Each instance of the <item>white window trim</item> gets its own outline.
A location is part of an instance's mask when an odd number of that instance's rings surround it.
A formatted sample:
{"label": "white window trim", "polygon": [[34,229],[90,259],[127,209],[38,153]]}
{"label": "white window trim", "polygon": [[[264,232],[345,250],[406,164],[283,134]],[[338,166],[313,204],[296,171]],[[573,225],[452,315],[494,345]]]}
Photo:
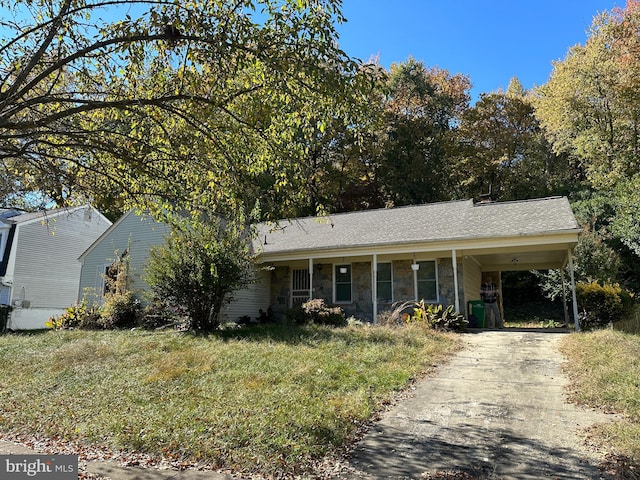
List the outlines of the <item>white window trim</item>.
{"label": "white window trim", "polygon": [[[424,299],[425,302],[430,303],[440,303],[439,290],[439,274],[438,263],[437,259],[418,259],[415,263],[426,262],[433,262],[435,269],[435,287],[436,299]],[[414,292],[415,300],[417,301],[421,300],[418,295],[418,272],[414,270],[413,274],[414,280]]]}
{"label": "white window trim", "polygon": [[[386,262],[377,262],[376,267],[382,264],[390,264],[390,270],[391,298],[390,303],[394,303],[394,277],[395,279],[394,263],[395,262],[391,261]],[[379,292],[377,284],[376,287],[376,297],[379,297]],[[377,303],[387,303],[385,302],[381,302],[379,298],[375,298]],[[380,282],[379,281],[378,275],[376,271],[376,282]]]}
{"label": "white window trim", "polygon": [[[351,263],[339,262],[341,263],[334,263],[332,266],[333,288],[333,304],[349,304],[353,303],[353,267]],[[348,266],[350,274],[350,298],[348,301],[344,300],[337,301],[337,282],[336,269],[340,266]]]}
{"label": "white window trim", "polygon": [[107,274],[107,269],[113,264],[111,263],[97,264],[96,279],[96,296],[101,302],[105,297],[105,287],[106,285],[105,278]]}

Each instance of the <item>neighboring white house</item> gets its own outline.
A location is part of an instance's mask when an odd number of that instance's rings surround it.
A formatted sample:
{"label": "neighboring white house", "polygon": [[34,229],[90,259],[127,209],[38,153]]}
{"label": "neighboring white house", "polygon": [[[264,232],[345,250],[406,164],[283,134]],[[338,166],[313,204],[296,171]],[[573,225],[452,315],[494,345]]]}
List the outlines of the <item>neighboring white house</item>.
{"label": "neighboring white house", "polygon": [[83,206],[21,214],[17,212],[4,210],[0,217],[0,303],[13,306],[7,328],[17,330],[45,328],[45,322],[52,316],[60,314],[77,300],[80,266],[77,260],[78,256],[110,226],[111,222],[93,207]]}
{"label": "neighboring white house", "polygon": [[[144,279],[145,269],[151,247],[161,245],[170,230],[166,224],[156,222],[153,218],[147,215],[140,215],[131,210],[118,220],[79,257],[81,268],[80,283],[78,297],[94,304],[101,304],[106,293],[105,278],[108,269],[116,260],[126,252],[129,262],[129,288],[145,301],[144,294],[150,290]],[[263,272],[258,283],[246,289],[233,294],[233,300],[222,312],[222,321],[232,321],[246,315],[254,318],[258,316],[260,307],[266,311],[270,301],[269,272]]]}

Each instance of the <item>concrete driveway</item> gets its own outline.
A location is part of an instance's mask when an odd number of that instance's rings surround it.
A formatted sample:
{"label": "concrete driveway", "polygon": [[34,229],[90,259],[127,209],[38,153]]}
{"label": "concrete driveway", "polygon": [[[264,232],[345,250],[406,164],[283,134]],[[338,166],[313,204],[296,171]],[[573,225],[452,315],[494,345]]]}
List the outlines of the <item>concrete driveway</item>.
{"label": "concrete driveway", "polygon": [[[561,372],[562,357],[556,348],[564,333],[507,329],[463,334],[468,346],[447,364],[438,368],[435,376],[424,379],[417,384],[413,396],[392,408],[383,417],[356,446],[349,461],[349,473],[342,478],[367,479],[411,479],[430,478],[429,474],[462,470],[479,479],[605,479],[595,467],[600,459],[598,454],[584,447],[583,428],[598,422],[609,421],[611,416],[567,404],[564,390],[567,380]],[[444,475],[439,478],[462,478]]]}

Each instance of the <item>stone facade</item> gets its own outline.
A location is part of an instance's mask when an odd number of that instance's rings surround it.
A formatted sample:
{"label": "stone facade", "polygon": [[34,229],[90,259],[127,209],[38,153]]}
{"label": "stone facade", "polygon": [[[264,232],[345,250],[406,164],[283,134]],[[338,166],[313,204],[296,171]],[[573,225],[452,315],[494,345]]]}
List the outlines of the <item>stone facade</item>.
{"label": "stone facade", "polygon": [[[359,319],[373,321],[373,312],[371,282],[371,262],[356,262],[351,264],[352,282],[352,303],[340,303],[347,316],[353,316]],[[290,304],[291,286],[291,269],[287,266],[277,266],[271,273],[271,286],[272,310],[278,319],[284,319]],[[412,259],[392,261],[392,274],[394,302],[406,302],[414,299],[414,277],[411,268]],[[314,264],[312,292],[312,298],[322,298],[327,305],[333,305],[334,299],[333,271],[334,265],[330,263]],[[450,258],[437,259],[439,299],[444,306],[455,304],[455,297],[453,271],[453,264]],[[460,301],[464,300],[463,269],[461,261],[458,265],[459,295]],[[390,309],[393,305],[389,303],[378,303],[378,312]],[[464,306],[460,305],[462,311]]]}
{"label": "stone facade", "polygon": [[[438,279],[439,297],[440,303],[444,305],[445,307],[449,305],[455,305],[455,294],[453,268],[453,264],[452,259],[448,258],[438,259]],[[461,262],[457,262],[458,291],[460,303],[464,300],[463,272],[463,267]],[[464,312],[464,305],[460,305],[461,312]]]}

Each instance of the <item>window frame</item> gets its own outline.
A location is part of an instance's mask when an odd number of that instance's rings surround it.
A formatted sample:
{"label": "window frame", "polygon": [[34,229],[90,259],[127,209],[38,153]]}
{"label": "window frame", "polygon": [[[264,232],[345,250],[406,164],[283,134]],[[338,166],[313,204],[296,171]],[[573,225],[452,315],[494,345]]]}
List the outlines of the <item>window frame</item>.
{"label": "window frame", "polygon": [[[338,304],[349,304],[353,303],[353,271],[352,264],[341,263],[339,264],[333,264],[333,303]],[[349,299],[338,299],[338,285],[346,285],[349,284]],[[338,269],[344,267],[348,268],[349,281],[338,281],[338,275],[347,275],[345,274],[340,274]]]}
{"label": "window frame", "polygon": [[[438,264],[436,260],[421,260],[417,262],[420,266],[419,270],[414,272],[414,284],[416,300],[417,301],[423,300],[428,303],[439,303],[439,287],[438,268]],[[427,282],[433,282],[435,290],[435,298],[421,298],[420,293],[420,284]],[[420,271],[425,271],[422,265],[427,263],[433,264],[434,270],[434,275],[433,279],[427,279],[421,280],[419,279]]]}
{"label": "window frame", "polygon": [[[394,276],[393,261],[387,262],[378,262],[376,266],[376,303],[388,304],[394,302]],[[390,292],[390,298],[386,299],[382,299],[380,296],[380,286],[381,282],[380,277],[380,273],[379,269],[381,265],[389,265],[389,279],[382,280],[383,284],[387,284]]]}

